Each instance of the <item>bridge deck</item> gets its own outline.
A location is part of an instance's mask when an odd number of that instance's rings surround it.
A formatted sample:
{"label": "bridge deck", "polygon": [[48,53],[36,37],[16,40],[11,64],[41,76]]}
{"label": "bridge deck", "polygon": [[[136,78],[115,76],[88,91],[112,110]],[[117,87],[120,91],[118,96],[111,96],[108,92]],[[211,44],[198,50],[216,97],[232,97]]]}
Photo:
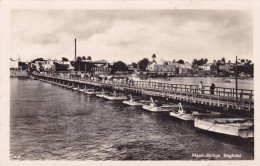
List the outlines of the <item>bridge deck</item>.
{"label": "bridge deck", "polygon": [[235,109],[248,110],[254,110],[254,90],[238,89],[238,102],[236,96],[235,89],[230,88],[216,87],[215,94],[213,95],[210,94],[209,86],[205,86],[204,93],[200,95],[197,85],[172,84],[165,83],[149,82],[143,81],[121,82],[95,81],[90,79],[68,78],[47,75],[43,75],[35,74],[34,76],[41,79],[58,83],[67,85],[88,86],[93,86],[102,88],[109,88],[121,91],[132,92],[138,93],[151,96],[155,96],[173,99],[183,101],[194,103],[198,103],[206,105],[222,107],[230,107]]}

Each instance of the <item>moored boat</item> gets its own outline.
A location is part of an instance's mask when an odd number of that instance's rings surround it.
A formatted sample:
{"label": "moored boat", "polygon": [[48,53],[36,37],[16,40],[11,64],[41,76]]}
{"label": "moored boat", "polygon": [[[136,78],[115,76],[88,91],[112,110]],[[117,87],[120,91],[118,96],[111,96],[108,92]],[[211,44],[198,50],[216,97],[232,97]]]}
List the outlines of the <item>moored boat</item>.
{"label": "moored boat", "polygon": [[208,131],[216,133],[219,133],[232,136],[237,136],[243,138],[253,138],[254,136],[254,126],[253,119],[241,118],[221,118],[201,119],[197,119],[197,117],[194,121],[194,126],[197,128]]}
{"label": "moored boat", "polygon": [[[106,95],[106,93],[103,88],[102,91],[103,92],[96,94],[97,97],[104,98]],[[86,93],[86,92],[85,91],[85,93]]]}
{"label": "moored boat", "polygon": [[198,117],[202,118],[209,117],[213,117],[220,116],[221,114],[217,112],[203,111],[205,112],[194,111],[190,111],[184,110],[182,105],[183,104],[179,103],[179,109],[177,110],[172,110],[174,111],[170,112],[170,116],[176,117],[176,118],[184,120],[191,121]]}
{"label": "moored boat", "polygon": [[78,91],[80,89],[77,87],[72,88],[73,90]]}
{"label": "moored boat", "polygon": [[34,77],[29,75],[28,77],[31,79],[36,79]]}
{"label": "moored boat", "polygon": [[67,88],[67,85],[55,83],[59,86],[65,88]]}
{"label": "moored boat", "polygon": [[70,89],[75,88],[72,86],[67,85],[67,88]]}
{"label": "moored boat", "polygon": [[143,107],[142,108],[149,111],[154,112],[168,112],[171,110],[162,107],[162,104],[155,103],[152,97],[150,99],[150,104],[148,105],[143,105]]}
{"label": "moored boat", "polygon": [[126,96],[122,95],[118,95],[116,92],[115,90],[114,93],[112,95],[108,95],[108,94],[103,97],[109,100],[125,100],[128,98]]}
{"label": "moored boat", "polygon": [[85,89],[83,89],[79,88],[78,91],[81,92],[85,92]]}
{"label": "moored boat", "polygon": [[94,89],[87,89],[86,88],[85,93],[90,95],[97,94],[101,94],[103,92],[99,92]]}
{"label": "moored boat", "polygon": [[179,109],[177,110],[172,110],[174,111],[170,112],[170,116],[176,117],[176,118],[188,121],[194,120],[194,115],[193,117],[192,112],[187,112],[185,109],[184,111],[181,103],[179,103]]}
{"label": "moored boat", "polygon": [[131,106],[142,106],[143,104],[134,100],[133,96],[130,94],[129,97],[130,95],[130,99],[128,100],[123,101],[123,103]]}

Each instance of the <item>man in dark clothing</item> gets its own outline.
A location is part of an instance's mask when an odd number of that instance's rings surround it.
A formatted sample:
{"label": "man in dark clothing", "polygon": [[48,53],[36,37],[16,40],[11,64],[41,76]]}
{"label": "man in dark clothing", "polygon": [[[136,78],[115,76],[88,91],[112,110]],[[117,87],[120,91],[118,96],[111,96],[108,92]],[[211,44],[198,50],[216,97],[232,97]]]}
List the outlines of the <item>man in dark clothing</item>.
{"label": "man in dark clothing", "polygon": [[213,96],[214,94],[215,84],[213,83],[212,83],[210,88],[210,92]]}

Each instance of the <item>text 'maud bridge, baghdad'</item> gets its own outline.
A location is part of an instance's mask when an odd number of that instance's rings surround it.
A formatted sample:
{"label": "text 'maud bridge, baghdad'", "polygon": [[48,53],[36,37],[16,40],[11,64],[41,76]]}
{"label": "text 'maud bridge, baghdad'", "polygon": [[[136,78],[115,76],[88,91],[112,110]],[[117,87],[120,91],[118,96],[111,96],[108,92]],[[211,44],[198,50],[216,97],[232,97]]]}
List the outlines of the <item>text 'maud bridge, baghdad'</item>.
{"label": "text 'maud bridge, baghdad'", "polygon": [[129,82],[123,81],[111,81],[93,80],[86,78],[73,77],[67,78],[54,75],[40,74],[33,74],[34,78],[52,82],[65,85],[78,87],[82,87],[90,86],[102,88],[112,89],[125,92],[142,94],[145,95],[162,97],[168,99],[173,99],[187,102],[220,107],[224,107],[241,110],[250,111],[254,110],[254,90],[242,89],[237,89],[231,88],[215,87],[215,94],[213,95],[210,94],[210,86],[204,86],[204,94],[199,93],[198,85],[173,84],[171,83],[163,83],[143,81],[133,81]]}

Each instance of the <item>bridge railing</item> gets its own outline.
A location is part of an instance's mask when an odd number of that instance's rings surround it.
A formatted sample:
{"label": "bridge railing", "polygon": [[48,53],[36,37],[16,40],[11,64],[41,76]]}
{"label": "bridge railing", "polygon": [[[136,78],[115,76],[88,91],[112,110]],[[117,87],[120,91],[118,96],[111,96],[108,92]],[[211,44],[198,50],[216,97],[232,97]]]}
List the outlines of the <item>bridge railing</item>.
{"label": "bridge railing", "polygon": [[[202,93],[201,94],[198,85],[180,84],[160,83],[156,82],[138,81],[120,81],[118,80],[114,81],[108,80],[104,81],[100,80],[95,80],[88,78],[82,78],[70,76],[71,77],[61,77],[57,75],[52,75],[51,77],[59,79],[67,79],[77,81],[82,81],[96,83],[103,85],[117,86],[122,87],[130,88],[140,90],[145,90],[149,91],[160,92],[170,94],[177,94],[190,96],[195,97],[199,97],[222,100],[235,101],[236,101],[237,98],[239,102],[245,102],[254,103],[254,90],[242,89],[238,89],[237,94],[239,96],[236,96],[236,89],[232,88],[216,87],[214,91],[214,95],[210,95],[210,86],[204,86]],[[46,76],[51,76],[49,75],[45,75]],[[43,75],[39,75],[39,76],[43,76]]]}

